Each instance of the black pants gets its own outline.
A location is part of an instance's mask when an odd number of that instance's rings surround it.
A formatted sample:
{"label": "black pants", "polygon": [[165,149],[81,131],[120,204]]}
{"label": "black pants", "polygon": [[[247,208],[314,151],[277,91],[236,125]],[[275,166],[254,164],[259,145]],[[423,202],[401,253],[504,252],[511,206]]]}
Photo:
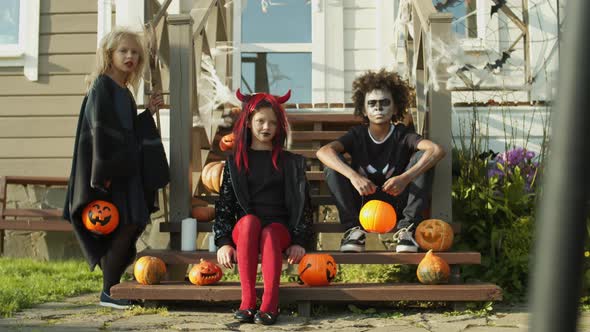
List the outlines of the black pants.
{"label": "black pants", "polygon": [[[361,196],[348,179],[336,171],[326,167],[324,171],[326,182],[335,200],[336,206],[339,212],[340,222],[348,229],[361,225],[358,218],[361,209],[364,203],[374,199],[381,200],[390,203],[394,208],[397,214],[398,221],[396,225],[396,229],[406,227],[413,223],[415,228],[418,223],[424,219],[423,214],[424,210],[429,206],[429,201],[431,193],[434,172],[433,168],[419,176],[409,183],[403,193],[397,196],[393,196],[379,190],[371,195],[365,196]],[[424,152],[419,150],[412,157],[406,169],[411,168],[420,159]]]}

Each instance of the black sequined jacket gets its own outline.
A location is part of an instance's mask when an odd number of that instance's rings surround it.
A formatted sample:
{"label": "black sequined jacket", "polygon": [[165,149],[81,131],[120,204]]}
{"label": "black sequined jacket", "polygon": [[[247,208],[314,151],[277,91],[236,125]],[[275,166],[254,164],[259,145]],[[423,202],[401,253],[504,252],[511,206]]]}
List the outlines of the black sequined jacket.
{"label": "black sequined jacket", "polygon": [[[287,226],[291,236],[291,244],[297,244],[309,250],[313,249],[314,241],[314,236],[312,228],[313,220],[309,190],[309,186],[306,176],[306,162],[303,156],[284,151],[282,156],[285,184],[285,200],[289,218]],[[232,238],[232,230],[238,220],[245,215],[252,213],[248,204],[249,196],[246,176],[240,176],[236,165],[233,156],[229,156],[226,161],[219,199],[215,202],[215,222],[213,228],[215,236],[215,244],[219,247],[229,244],[235,247]]]}

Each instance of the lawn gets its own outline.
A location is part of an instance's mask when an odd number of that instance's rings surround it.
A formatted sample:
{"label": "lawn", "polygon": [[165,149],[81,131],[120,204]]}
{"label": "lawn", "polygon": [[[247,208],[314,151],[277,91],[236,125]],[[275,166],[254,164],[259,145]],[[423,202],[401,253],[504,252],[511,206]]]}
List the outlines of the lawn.
{"label": "lawn", "polygon": [[9,317],[15,312],[43,302],[56,301],[68,297],[90,292],[98,292],[102,287],[102,278],[100,269],[90,272],[86,261],[70,261],[48,262],[26,259],[0,258],[0,316]]}

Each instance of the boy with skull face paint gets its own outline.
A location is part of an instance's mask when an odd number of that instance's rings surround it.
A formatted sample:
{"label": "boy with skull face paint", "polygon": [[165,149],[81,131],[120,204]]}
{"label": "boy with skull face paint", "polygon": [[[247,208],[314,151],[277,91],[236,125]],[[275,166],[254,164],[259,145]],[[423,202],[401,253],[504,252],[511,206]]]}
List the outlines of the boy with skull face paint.
{"label": "boy with skull face paint", "polygon": [[[401,121],[407,113],[409,101],[409,86],[395,73],[382,69],[378,72],[369,71],[355,79],[353,83],[353,100],[355,107],[354,114],[364,118],[364,124],[351,128],[348,133],[317,150],[317,158],[326,165],[325,171],[326,181],[336,202],[341,222],[347,229],[341,243],[341,252],[363,252],[365,244],[365,232],[360,225],[358,217],[362,205],[372,199],[377,199],[390,203],[395,209],[398,215],[397,231],[394,237],[397,252],[417,252],[418,246],[413,237],[412,227],[416,226],[423,218],[422,214],[428,204],[432,183],[432,167],[446,155],[441,146],[420,136],[404,125]],[[351,164],[346,163],[342,155],[347,152],[351,157]]]}

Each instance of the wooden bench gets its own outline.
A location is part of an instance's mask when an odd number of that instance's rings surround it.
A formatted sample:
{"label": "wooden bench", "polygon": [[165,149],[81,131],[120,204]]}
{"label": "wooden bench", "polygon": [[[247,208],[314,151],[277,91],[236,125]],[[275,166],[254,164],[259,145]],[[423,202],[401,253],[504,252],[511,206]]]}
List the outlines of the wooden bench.
{"label": "wooden bench", "polygon": [[4,230],[10,230],[33,231],[54,231],[67,232],[72,231],[72,227],[70,223],[62,218],[62,209],[23,208],[7,208],[8,196],[8,185],[21,185],[26,186],[30,185],[45,186],[67,186],[68,178],[50,177],[18,176],[0,176],[0,254],[3,254],[4,244]]}
{"label": "wooden bench", "polygon": [[[467,264],[481,264],[481,255],[477,252],[462,252],[452,251],[439,254],[451,265],[451,282],[447,285],[397,284],[376,284],[372,283],[356,284],[336,283],[326,287],[310,287],[294,284],[282,284],[280,288],[280,300],[284,303],[296,302],[301,315],[309,316],[312,302],[394,301],[408,300],[425,301],[495,301],[503,299],[500,287],[489,283],[463,284],[460,275],[460,266]],[[305,112],[288,110],[288,115],[292,130],[290,151],[302,154],[308,158],[308,166],[307,177],[311,185],[311,198],[314,209],[314,229],[316,233],[341,233],[345,230],[339,222],[318,222],[319,206],[334,204],[324,181],[323,167],[320,161],[316,159],[315,153],[322,145],[334,140],[342,135],[353,125],[360,123],[360,119],[353,116],[351,109],[344,112]],[[186,281],[166,281],[159,285],[140,285],[135,282],[127,282],[114,286],[111,291],[113,297],[154,301],[161,300],[240,301],[240,290],[239,283],[222,283],[211,286],[194,286]],[[406,264],[417,265],[426,253],[398,253],[383,250],[360,253],[343,253],[335,251],[320,251],[332,255],[338,264]],[[193,252],[184,252],[176,250],[144,250],[137,255],[161,257],[168,265],[185,265],[197,263],[201,258],[216,261],[216,253],[203,250]],[[219,139],[230,130],[220,129],[211,145],[211,149],[206,162],[221,160],[225,158],[218,146]],[[204,194],[203,187],[199,184],[195,192],[194,203],[198,200],[213,204],[218,195]],[[178,222],[160,223],[160,231],[179,234],[181,226]],[[212,223],[198,222],[198,233],[207,233],[212,231]],[[453,228],[456,233],[460,232],[459,225],[454,224]],[[261,284],[256,290],[261,291]]]}

